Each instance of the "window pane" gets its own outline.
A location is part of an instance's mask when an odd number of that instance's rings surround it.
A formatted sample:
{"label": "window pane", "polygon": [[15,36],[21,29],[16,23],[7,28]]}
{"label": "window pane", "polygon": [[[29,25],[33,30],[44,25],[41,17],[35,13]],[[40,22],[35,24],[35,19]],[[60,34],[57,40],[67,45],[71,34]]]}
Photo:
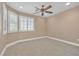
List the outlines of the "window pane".
{"label": "window pane", "polygon": [[31,18],[29,18],[28,21],[28,31],[33,31],[34,29],[34,20]]}
{"label": "window pane", "polygon": [[17,24],[18,22],[17,14],[13,13],[15,12],[8,11],[8,26],[9,32],[17,32],[18,30]]}
{"label": "window pane", "polygon": [[27,31],[27,17],[21,16],[19,17],[20,25],[20,31]]}
{"label": "window pane", "polygon": [[21,16],[19,17],[20,25],[19,23],[20,27],[20,31],[24,30],[23,29],[23,17]]}
{"label": "window pane", "polygon": [[20,31],[33,31],[34,29],[34,20],[32,18],[24,16],[21,16],[19,17],[20,21]]}

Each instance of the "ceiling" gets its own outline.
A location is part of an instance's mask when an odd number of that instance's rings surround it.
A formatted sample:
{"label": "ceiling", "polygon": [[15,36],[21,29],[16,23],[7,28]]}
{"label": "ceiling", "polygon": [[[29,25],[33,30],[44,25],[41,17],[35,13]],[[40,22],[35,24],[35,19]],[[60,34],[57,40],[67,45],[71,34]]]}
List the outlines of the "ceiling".
{"label": "ceiling", "polygon": [[[40,13],[36,14],[32,14],[35,12],[35,7],[39,7],[40,9],[41,5],[49,6],[47,5],[52,5],[52,9],[51,7],[50,11],[53,11],[53,14],[45,14],[45,17],[50,16],[57,14],[61,12],[69,9],[79,5],[79,2],[69,2],[72,3],[68,6],[64,5],[68,2],[7,2],[8,5],[13,8],[17,10],[22,12],[31,14],[35,15],[40,16]],[[24,8],[19,8],[22,7]]]}

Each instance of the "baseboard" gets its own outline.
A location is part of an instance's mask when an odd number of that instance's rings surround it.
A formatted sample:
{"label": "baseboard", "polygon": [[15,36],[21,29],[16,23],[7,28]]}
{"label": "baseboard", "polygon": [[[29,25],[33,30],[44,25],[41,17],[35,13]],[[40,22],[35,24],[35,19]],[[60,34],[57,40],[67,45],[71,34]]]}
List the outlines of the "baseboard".
{"label": "baseboard", "polygon": [[72,42],[65,40],[61,39],[48,36],[48,38],[53,39],[51,40],[55,40],[61,42],[68,44],[79,47],[79,44],[77,43]]}

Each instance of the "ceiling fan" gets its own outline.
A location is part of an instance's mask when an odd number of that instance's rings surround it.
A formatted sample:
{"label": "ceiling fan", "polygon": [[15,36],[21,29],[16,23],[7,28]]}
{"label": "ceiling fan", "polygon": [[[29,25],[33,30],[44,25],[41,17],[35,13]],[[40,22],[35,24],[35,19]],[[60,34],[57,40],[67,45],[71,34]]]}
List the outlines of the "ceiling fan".
{"label": "ceiling fan", "polygon": [[34,14],[41,13],[41,16],[44,16],[46,14],[44,13],[52,14],[53,12],[52,11],[48,11],[51,7],[52,9],[52,5],[48,5],[46,8],[43,4],[41,7],[42,8],[35,7],[36,9]]}

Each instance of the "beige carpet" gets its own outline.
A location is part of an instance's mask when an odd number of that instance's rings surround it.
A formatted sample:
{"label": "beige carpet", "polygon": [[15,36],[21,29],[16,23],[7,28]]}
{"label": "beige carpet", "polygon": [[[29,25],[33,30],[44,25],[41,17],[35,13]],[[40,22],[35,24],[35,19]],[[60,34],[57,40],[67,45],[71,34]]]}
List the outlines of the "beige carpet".
{"label": "beige carpet", "polygon": [[62,43],[57,41],[46,38],[45,39],[33,40],[34,41],[23,42],[15,45],[8,48],[4,54],[6,56],[79,56],[79,47],[74,46],[67,44]]}

